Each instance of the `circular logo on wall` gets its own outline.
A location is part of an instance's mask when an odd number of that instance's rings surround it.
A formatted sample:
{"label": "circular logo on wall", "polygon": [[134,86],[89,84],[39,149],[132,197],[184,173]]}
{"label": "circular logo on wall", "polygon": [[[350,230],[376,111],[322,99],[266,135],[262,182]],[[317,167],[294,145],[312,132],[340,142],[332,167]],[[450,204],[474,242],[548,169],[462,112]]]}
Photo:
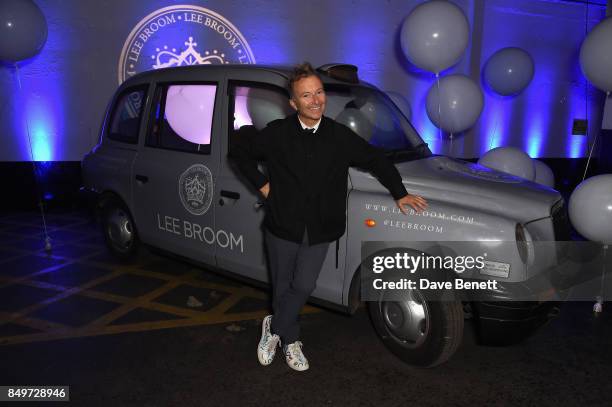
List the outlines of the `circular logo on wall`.
{"label": "circular logo on wall", "polygon": [[206,8],[190,5],[177,5],[159,9],[146,16],[135,26],[124,43],[119,62],[118,73],[119,83],[140,72],[174,66],[208,64],[254,64],[255,59],[248,43],[238,29],[224,17]]}
{"label": "circular logo on wall", "polygon": [[187,211],[194,215],[201,215],[207,212],[211,204],[213,196],[213,184],[211,171],[205,165],[199,164],[194,164],[182,173],[179,179],[178,185],[180,200]]}

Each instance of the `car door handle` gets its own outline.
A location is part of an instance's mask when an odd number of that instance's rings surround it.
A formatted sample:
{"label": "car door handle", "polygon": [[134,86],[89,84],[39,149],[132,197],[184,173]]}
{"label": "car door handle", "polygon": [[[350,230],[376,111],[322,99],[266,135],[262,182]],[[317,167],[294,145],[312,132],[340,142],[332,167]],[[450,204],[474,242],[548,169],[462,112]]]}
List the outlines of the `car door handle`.
{"label": "car door handle", "polygon": [[135,174],[135,179],[143,183],[147,183],[148,181],[148,176],[137,174],[136,176]]}
{"label": "car door handle", "polygon": [[236,199],[240,199],[240,194],[236,192],[230,191],[221,190],[220,193],[221,197],[223,197],[238,200]]}

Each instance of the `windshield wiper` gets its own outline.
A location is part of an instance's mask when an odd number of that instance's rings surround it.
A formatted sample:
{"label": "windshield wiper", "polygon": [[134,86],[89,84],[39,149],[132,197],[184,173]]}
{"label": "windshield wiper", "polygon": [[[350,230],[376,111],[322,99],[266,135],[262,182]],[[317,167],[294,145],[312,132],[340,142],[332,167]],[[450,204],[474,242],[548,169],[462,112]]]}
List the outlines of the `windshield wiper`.
{"label": "windshield wiper", "polygon": [[424,153],[429,151],[427,143],[423,143],[416,146],[412,149],[405,149],[389,150],[385,151],[385,155],[393,161],[396,162],[407,160],[410,160],[427,157]]}

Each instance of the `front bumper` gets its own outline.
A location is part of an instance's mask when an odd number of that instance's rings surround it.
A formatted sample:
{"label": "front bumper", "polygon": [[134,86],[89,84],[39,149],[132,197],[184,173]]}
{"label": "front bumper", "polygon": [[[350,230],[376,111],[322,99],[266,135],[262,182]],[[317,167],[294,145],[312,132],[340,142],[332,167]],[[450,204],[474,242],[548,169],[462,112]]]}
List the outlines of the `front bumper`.
{"label": "front bumper", "polygon": [[528,337],[540,327],[553,318],[558,315],[561,303],[557,302],[478,302],[473,304],[473,308],[480,341],[489,345],[508,345],[520,342]]}

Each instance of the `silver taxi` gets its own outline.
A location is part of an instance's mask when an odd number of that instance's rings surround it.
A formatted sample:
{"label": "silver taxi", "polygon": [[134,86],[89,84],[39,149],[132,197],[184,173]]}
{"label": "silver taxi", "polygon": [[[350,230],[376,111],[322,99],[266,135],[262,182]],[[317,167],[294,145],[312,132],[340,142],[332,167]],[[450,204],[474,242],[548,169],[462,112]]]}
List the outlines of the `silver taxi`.
{"label": "silver taxi", "polygon": [[[121,258],[132,256],[143,243],[194,263],[256,285],[266,285],[268,277],[261,223],[265,211],[263,199],[247,182],[228,159],[232,136],[246,125],[261,129],[268,123],[291,113],[286,85],[291,68],[250,65],[203,65],[150,71],[132,77],[119,87],[107,109],[98,144],[82,160],[83,187],[93,192],[106,243],[112,252]],[[347,226],[345,234],[331,246],[310,301],[352,314],[362,302],[360,265],[369,253],[362,253],[362,242],[378,242],[377,251],[398,247],[423,253],[422,241],[509,241],[512,248],[497,256],[498,269],[488,277],[507,283],[520,283],[537,278],[525,263],[525,242],[563,240],[566,223],[564,201],[557,191],[464,161],[433,154],[406,118],[383,92],[359,79],[354,66],[331,64],[319,68],[327,94],[326,115],[351,127],[357,134],[385,151],[398,169],[409,192],[423,196],[430,203],[427,212],[401,215],[387,190],[368,173],[356,168],[349,169],[347,203]],[[407,363],[430,367],[444,362],[454,353],[462,340],[465,318],[474,318],[481,340],[487,343],[511,343],[523,338],[548,319],[555,305],[535,297],[530,301],[504,301],[503,291],[493,290],[490,302],[463,295],[451,301],[430,301],[416,290],[406,291],[404,297],[367,302],[374,327],[387,348]],[[557,261],[554,254],[545,258],[553,269]]]}

